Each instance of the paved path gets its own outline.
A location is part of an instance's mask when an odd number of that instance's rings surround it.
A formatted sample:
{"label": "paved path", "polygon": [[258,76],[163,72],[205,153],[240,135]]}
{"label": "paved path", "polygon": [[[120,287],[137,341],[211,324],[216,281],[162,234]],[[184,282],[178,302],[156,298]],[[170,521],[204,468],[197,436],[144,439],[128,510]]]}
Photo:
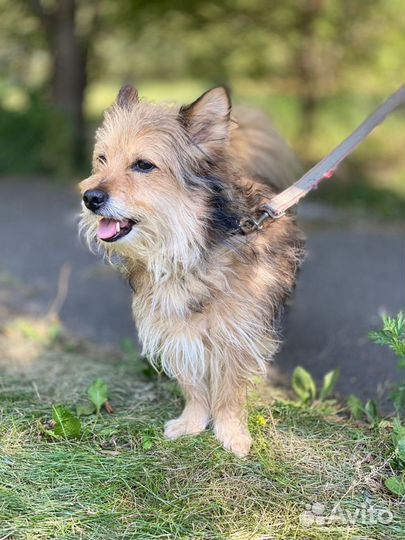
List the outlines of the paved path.
{"label": "paved path", "polygon": [[[403,234],[399,226],[385,226],[370,222],[348,223],[339,212],[308,204],[302,207],[301,218],[308,237],[308,256],[301,273],[293,305],[290,311],[285,331],[285,344],[272,369],[273,378],[280,383],[287,383],[292,369],[298,364],[308,368],[319,380],[326,371],[340,366],[342,374],[338,389],[345,394],[353,392],[364,397],[375,395],[377,388],[398,376],[392,354],[367,341],[367,330],[378,326],[381,311],[393,314],[403,308],[404,268],[404,245]],[[45,313],[56,293],[58,276],[63,263],[73,266],[68,296],[61,312],[61,320],[72,333],[107,344],[118,343],[125,337],[136,337],[130,311],[130,294],[128,286],[109,268],[88,253],[77,237],[75,216],[79,207],[79,198],[74,189],[57,183],[0,181],[0,288],[3,300],[3,316],[6,308],[15,312]]]}

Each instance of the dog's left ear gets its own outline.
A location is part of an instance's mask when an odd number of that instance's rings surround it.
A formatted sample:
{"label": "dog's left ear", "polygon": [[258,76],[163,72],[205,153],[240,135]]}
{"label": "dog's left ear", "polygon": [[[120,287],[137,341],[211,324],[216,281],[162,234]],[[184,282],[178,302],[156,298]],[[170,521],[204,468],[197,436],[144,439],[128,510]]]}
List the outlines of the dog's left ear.
{"label": "dog's left ear", "polygon": [[229,90],[221,85],[206,92],[190,105],[181,107],[179,114],[180,121],[188,131],[193,141],[207,150],[211,148],[222,144],[228,140],[231,105]]}
{"label": "dog's left ear", "polygon": [[127,85],[122,86],[118,94],[116,101],[117,105],[122,109],[131,110],[133,106],[139,102],[138,90],[134,86],[130,84],[125,84]]}

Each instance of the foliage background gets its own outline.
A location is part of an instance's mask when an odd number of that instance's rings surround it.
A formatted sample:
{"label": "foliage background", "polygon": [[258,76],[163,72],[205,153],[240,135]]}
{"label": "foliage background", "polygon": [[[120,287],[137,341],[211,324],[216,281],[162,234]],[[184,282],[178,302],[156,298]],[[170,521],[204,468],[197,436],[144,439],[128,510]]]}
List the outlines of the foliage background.
{"label": "foliage background", "polygon": [[[331,0],[190,0],[4,0],[0,2],[0,174],[47,174],[71,178],[87,172],[93,132],[104,110],[113,100],[121,83],[131,81],[138,85],[141,94],[151,99],[189,101],[209,87],[223,82],[231,86],[235,102],[245,102],[265,109],[298,153],[305,165],[309,165],[329,151],[402,82],[404,69],[403,38],[404,10],[400,0],[339,1]],[[402,209],[403,137],[402,120],[399,114],[386,122],[340,169],[340,183],[322,189],[321,195],[336,202],[348,202],[376,208],[386,215],[397,215]]]}

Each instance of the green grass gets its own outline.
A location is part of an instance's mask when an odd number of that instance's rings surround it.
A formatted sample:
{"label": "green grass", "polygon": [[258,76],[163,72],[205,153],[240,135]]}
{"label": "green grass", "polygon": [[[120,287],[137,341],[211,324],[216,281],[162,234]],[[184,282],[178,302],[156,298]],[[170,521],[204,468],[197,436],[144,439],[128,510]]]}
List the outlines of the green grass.
{"label": "green grass", "polygon": [[[164,379],[141,378],[142,365],[134,360],[130,350],[119,358],[85,345],[50,337],[24,337],[27,347],[15,347],[18,329],[14,326],[11,331],[3,332],[0,341],[2,364],[0,415],[0,537],[18,540],[67,539],[223,539],[349,539],[360,536],[396,539],[404,538],[405,510],[399,499],[389,495],[380,479],[387,474],[390,434],[383,429],[376,431],[336,413],[335,406],[330,403],[310,408],[302,407],[286,398],[273,399],[259,388],[253,390],[250,402],[250,426],[254,439],[252,454],[247,460],[239,459],[222,449],[210,432],[172,442],[163,439],[163,423],[181,411],[181,398],[176,385]],[[79,439],[53,440],[43,432],[52,415],[52,405],[62,403],[74,412],[76,404],[85,397],[88,386],[99,377],[107,382],[114,413],[82,417],[82,432]],[[366,505],[392,512],[392,523],[334,523],[305,526],[300,516],[313,503],[324,504],[326,517],[338,504],[344,513]]]}

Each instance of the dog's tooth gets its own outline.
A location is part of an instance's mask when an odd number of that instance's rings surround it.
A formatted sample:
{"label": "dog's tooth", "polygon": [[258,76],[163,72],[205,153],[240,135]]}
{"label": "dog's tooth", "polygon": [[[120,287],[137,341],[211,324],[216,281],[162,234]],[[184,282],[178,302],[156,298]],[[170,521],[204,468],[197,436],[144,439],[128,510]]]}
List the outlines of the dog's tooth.
{"label": "dog's tooth", "polygon": [[118,221],[116,221],[116,233],[119,233],[120,231],[120,222]]}

